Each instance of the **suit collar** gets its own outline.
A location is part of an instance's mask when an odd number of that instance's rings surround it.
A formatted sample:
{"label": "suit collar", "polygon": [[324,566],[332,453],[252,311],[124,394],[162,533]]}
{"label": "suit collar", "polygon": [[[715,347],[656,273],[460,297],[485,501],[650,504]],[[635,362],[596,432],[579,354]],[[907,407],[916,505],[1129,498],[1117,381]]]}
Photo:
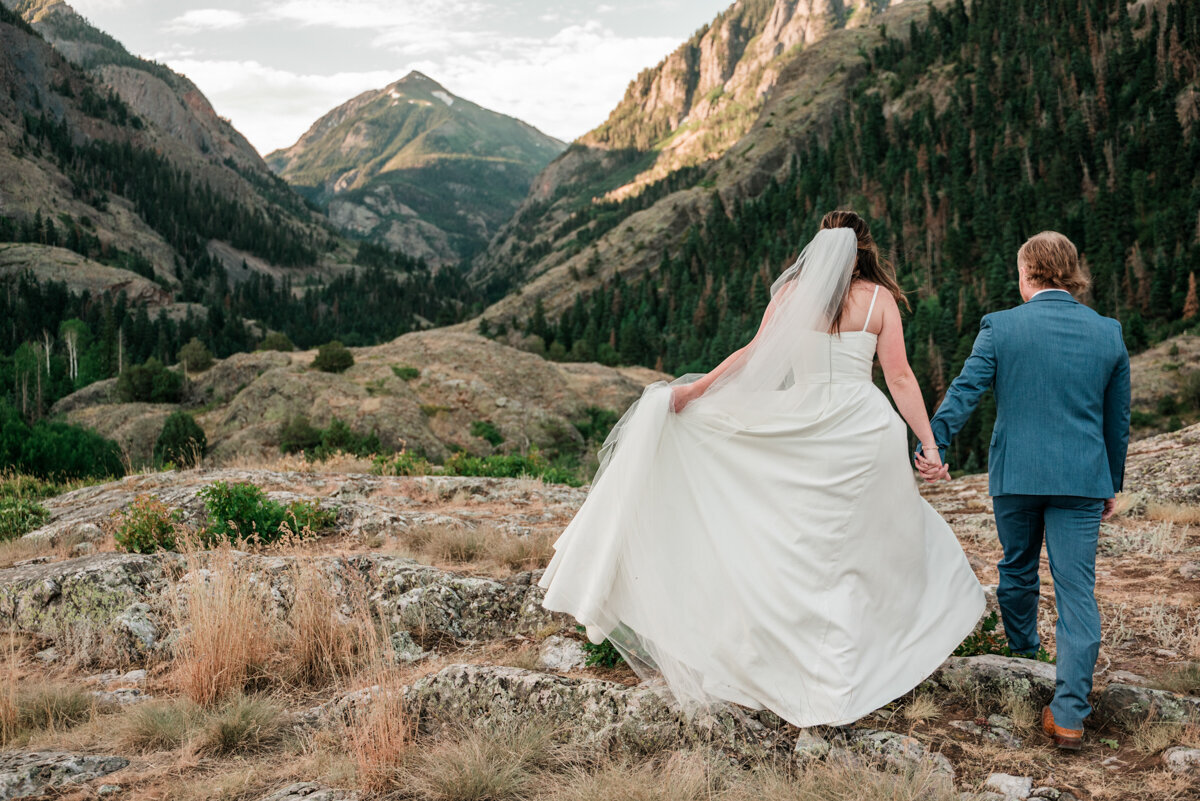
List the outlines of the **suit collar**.
{"label": "suit collar", "polygon": [[1030,299],[1027,303],[1042,301],[1056,301],[1078,303],[1079,301],[1073,297],[1070,293],[1065,290],[1057,289],[1052,289],[1040,292]]}

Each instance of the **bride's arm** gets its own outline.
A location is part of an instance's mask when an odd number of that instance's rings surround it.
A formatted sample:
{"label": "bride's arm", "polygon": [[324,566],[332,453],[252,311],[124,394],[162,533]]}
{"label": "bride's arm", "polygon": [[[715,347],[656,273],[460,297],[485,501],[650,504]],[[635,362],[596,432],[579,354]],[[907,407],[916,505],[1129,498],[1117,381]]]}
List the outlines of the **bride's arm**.
{"label": "bride's arm", "polygon": [[738,363],[762,335],[769,321],[784,298],[794,285],[789,283],[776,294],[769,303],[754,339],[749,343],[731,354],[710,372],[694,382],[674,387],[672,393],[672,411],[681,412],[687,404],[698,398],[722,375]]}
{"label": "bride's arm", "polygon": [[879,306],[883,308],[882,327],[878,337],[877,352],[888,388],[899,412],[921,442],[923,452],[929,460],[938,459],[939,450],[935,441],[920,387],[909,364],[906,352],[900,311],[894,298],[889,292],[879,294]]}

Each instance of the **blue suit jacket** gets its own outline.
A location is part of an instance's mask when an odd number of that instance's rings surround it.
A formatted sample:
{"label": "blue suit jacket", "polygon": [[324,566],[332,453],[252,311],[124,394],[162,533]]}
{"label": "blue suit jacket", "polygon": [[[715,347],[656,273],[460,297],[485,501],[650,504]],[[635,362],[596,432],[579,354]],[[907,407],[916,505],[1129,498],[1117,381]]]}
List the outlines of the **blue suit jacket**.
{"label": "blue suit jacket", "polygon": [[1109,499],[1122,489],[1130,419],[1130,378],[1129,359],[1118,321],[1101,316],[1062,290],[1040,294],[1018,307],[984,316],[970,357],[946,394],[931,422],[935,440],[943,449],[961,429],[987,388],[994,389],[997,413],[989,454],[989,491],[991,495],[1063,495]]}

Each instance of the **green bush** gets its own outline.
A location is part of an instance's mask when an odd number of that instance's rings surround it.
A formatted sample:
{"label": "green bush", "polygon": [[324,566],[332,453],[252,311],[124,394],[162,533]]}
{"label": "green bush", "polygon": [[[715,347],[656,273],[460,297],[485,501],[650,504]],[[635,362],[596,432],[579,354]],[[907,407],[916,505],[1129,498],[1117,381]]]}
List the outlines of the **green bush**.
{"label": "green bush", "polygon": [[1159,419],[1157,415],[1139,410],[1131,410],[1130,422],[1132,427],[1152,427],[1156,425]]}
{"label": "green bush", "polygon": [[1193,370],[1181,375],[1180,399],[1183,407],[1188,410],[1193,411],[1200,411],[1200,369]]}
{"label": "green bush", "polygon": [[[585,639],[582,648],[585,654],[585,666],[592,667],[615,668],[626,663],[620,653],[608,639],[598,645]],[[576,626],[576,630],[583,633],[587,632],[584,626]]]}
{"label": "green bush", "polygon": [[963,641],[953,653],[954,656],[973,656],[991,654],[996,654],[1009,657],[1034,658],[1038,661],[1052,663],[1056,661],[1041,647],[1035,657],[1030,657],[1026,655],[1013,652],[1009,647],[1005,637],[997,631],[999,620],[998,615],[994,610],[982,620],[978,628]]}
{"label": "green bush", "polygon": [[620,415],[615,411],[593,406],[589,406],[582,411],[582,417],[571,421],[572,425],[576,428],[586,441],[590,442],[603,443],[614,425],[618,422]]}
{"label": "green bush", "polygon": [[0,542],[15,539],[45,524],[51,515],[39,504],[35,501],[27,498],[13,497],[0,497]]}
{"label": "green bush", "polygon": [[268,333],[259,345],[257,350],[264,351],[292,352],[296,349],[291,340],[283,333],[274,331]]}
{"label": "green bush", "polygon": [[395,376],[406,381],[410,381],[420,377],[420,369],[406,365],[395,366],[394,364],[391,368]]}
{"label": "green bush", "polygon": [[312,367],[324,372],[335,373],[343,372],[354,364],[353,354],[339,341],[335,340],[319,347],[317,356],[312,363]]}
{"label": "green bush", "polygon": [[168,508],[156,496],[140,496],[118,517],[114,538],[118,546],[124,551],[147,554],[160,550],[174,550],[176,543],[176,533],[181,520],[180,511]]}
{"label": "green bush", "polygon": [[209,521],[202,535],[206,543],[245,540],[254,544],[270,544],[286,536],[301,537],[331,528],[337,519],[334,512],[322,509],[314,502],[294,502],[286,506],[269,499],[259,487],[249,483],[228,483],[219,481],[199,491],[205,503]]}
{"label": "green bush", "polygon": [[153,453],[155,462],[160,465],[168,463],[183,467],[196,467],[207,453],[207,441],[205,433],[190,414],[178,410],[168,417],[156,441]]}
{"label": "green bush", "polygon": [[464,453],[457,453],[448,458],[443,465],[443,472],[448,475],[499,477],[516,478],[526,476],[538,478],[549,483],[567,484],[571,486],[579,486],[582,482],[573,471],[552,465],[534,448],[527,454],[506,454],[477,457]]}
{"label": "green bush", "polygon": [[305,452],[318,446],[321,440],[321,430],[313,426],[306,416],[301,415],[287,419],[281,426],[279,433],[281,451],[285,454]]}
{"label": "green bush", "polygon": [[66,424],[41,421],[31,428],[25,428],[26,438],[22,444],[19,458],[14,462],[6,458],[4,467],[52,481],[67,481],[85,479],[99,479],[123,476],[125,472],[121,449],[116,443],[101,436],[92,430]]}
{"label": "green bush", "polygon": [[119,376],[117,382],[117,391],[119,399],[124,402],[178,403],[181,396],[183,379],[181,374],[167,368],[158,359],[150,358],[144,364],[128,367]]}
{"label": "green bush", "polygon": [[362,457],[374,455],[382,449],[377,434],[361,434],[356,432],[347,424],[338,418],[333,418],[328,428],[324,429],[315,428],[304,415],[286,420],[280,430],[280,447],[284,454],[303,452],[309,459],[320,461],[340,452]]}
{"label": "green bush", "polygon": [[214,363],[213,353],[197,338],[193,337],[190,341],[181,348],[177,358],[187,371],[194,372],[202,372],[208,370]]}
{"label": "green bush", "polygon": [[489,421],[480,421],[472,422],[470,430],[471,435],[483,439],[494,446],[498,446],[506,440],[496,427]]}
{"label": "green bush", "polygon": [[1156,411],[1159,415],[1168,417],[1176,414],[1179,410],[1179,404],[1177,398],[1173,395],[1164,395],[1157,400],[1156,405]]}

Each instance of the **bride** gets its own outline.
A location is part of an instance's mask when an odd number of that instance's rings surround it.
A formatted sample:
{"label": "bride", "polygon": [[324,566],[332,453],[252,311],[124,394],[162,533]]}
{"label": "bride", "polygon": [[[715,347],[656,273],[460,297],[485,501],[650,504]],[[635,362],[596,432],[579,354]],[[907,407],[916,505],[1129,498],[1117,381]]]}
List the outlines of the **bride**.
{"label": "bride", "polygon": [[865,222],[854,212],[831,212],[793,266],[776,280],[759,330],[751,342],[706,375],[653,384],[619,422],[601,450],[601,465],[585,503],[555,545],[555,555],[541,580],[547,608],[573,615],[597,644],[607,637],[642,678],[659,671],[685,711],[722,701],[771,710],[796,726],[847,724],[895,699],[924,680],[973,629],[984,609],[984,594],[948,524],[920,497],[910,464],[905,425],[871,379],[876,353],[897,409],[934,459],[938,452],[919,387],[907,362],[898,300],[904,300],[891,267],[881,259]]}

